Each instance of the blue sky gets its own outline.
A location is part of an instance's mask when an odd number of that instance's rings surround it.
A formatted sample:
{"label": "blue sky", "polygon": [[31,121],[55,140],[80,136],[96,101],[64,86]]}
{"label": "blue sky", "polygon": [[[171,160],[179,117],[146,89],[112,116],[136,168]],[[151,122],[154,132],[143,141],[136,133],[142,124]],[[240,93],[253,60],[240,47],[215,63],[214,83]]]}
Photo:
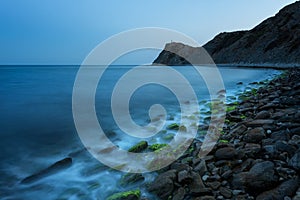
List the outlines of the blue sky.
{"label": "blue sky", "polygon": [[[249,1],[237,0],[190,0],[186,1],[172,0],[114,0],[110,1],[94,0],[1,0],[0,5],[0,64],[80,64],[91,50],[102,41],[115,34],[129,29],[147,27],[159,27],[173,29],[181,32],[193,38],[201,44],[205,43],[219,33],[226,31],[243,30],[252,28],[263,20],[275,14],[283,7],[295,1],[296,0],[253,0]],[[151,62],[153,55],[149,55],[144,62]]]}

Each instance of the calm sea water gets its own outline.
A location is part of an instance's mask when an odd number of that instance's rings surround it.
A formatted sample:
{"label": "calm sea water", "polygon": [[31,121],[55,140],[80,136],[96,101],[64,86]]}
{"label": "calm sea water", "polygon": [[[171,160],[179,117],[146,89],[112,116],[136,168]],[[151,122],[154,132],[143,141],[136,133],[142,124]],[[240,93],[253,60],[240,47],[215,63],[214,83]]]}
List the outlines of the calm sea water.
{"label": "calm sea water", "polygon": [[[84,148],[79,139],[74,125],[72,113],[72,92],[75,79],[79,66],[1,66],[0,71],[0,145],[1,149],[0,158],[0,199],[103,199],[111,193],[138,187],[138,184],[124,188],[117,183],[123,173],[107,169],[85,151],[80,151]],[[110,135],[111,140],[122,148],[127,149],[139,140],[128,136],[119,130],[112,116],[110,104],[112,91],[116,83],[122,75],[130,70],[134,66],[113,66],[108,68],[98,85],[96,96],[96,109],[99,122],[106,132],[115,133]],[[132,118],[137,124],[144,125],[149,121],[148,110],[152,104],[161,104],[167,109],[169,122],[177,121],[177,114],[180,110],[178,102],[174,94],[164,87],[157,85],[148,85],[137,90],[133,95],[130,101],[130,111]],[[261,81],[270,79],[281,72],[270,69],[247,69],[227,67],[220,69],[228,96],[236,96],[247,88],[248,84],[254,81]],[[46,177],[29,185],[21,185],[20,180],[45,168],[70,154],[73,158],[73,166],[55,175]],[[202,79],[192,67],[179,67],[173,67],[188,79],[198,97],[199,101],[209,98],[207,88]],[[146,182],[154,177],[150,174],[146,175]],[[152,142],[160,142],[161,138],[152,138]],[[171,79],[170,84],[178,84],[175,79]],[[236,84],[243,81],[242,85]]]}

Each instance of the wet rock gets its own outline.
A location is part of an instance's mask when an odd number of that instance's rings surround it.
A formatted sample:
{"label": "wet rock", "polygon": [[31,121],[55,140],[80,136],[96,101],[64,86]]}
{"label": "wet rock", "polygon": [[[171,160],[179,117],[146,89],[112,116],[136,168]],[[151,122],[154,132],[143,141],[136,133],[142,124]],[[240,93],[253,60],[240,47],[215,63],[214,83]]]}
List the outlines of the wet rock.
{"label": "wet rock", "polygon": [[265,132],[265,130],[263,128],[259,127],[252,129],[246,132],[244,137],[243,140],[248,143],[257,143],[259,142],[266,137]]}
{"label": "wet rock", "polygon": [[147,149],[148,145],[147,141],[142,141],[133,146],[128,150],[128,152],[137,153],[141,152],[146,149]]}
{"label": "wet rock", "polygon": [[189,186],[190,192],[195,195],[196,194],[200,195],[198,194],[208,193],[210,190],[206,188],[205,187],[201,179],[200,175],[194,172],[192,172],[192,181],[190,185]]}
{"label": "wet rock", "polygon": [[43,170],[25,178],[20,182],[23,184],[27,184],[32,183],[46,177],[57,173],[65,169],[70,167],[72,164],[72,158],[68,158],[70,157],[66,158],[65,158],[55,163],[49,167]]}
{"label": "wet rock", "polygon": [[221,195],[228,199],[229,198],[231,198],[232,194],[232,190],[228,188],[224,187],[220,187],[219,190]]}
{"label": "wet rock", "polygon": [[230,159],[234,158],[235,157],[237,152],[236,151],[234,148],[230,147],[226,147],[218,149],[215,153],[215,157],[217,160]]}
{"label": "wet rock", "polygon": [[221,175],[224,179],[228,179],[230,176],[231,178],[232,172],[233,174],[232,170],[228,170],[226,171]]}
{"label": "wet rock", "polygon": [[106,200],[139,200],[141,196],[141,194],[140,190],[131,190],[133,191],[128,191],[124,192],[116,193],[108,197]]}
{"label": "wet rock", "polygon": [[212,181],[214,182],[207,182],[206,185],[214,190],[217,190],[221,185],[221,183],[217,181]]}
{"label": "wet rock", "polygon": [[235,197],[236,196],[244,192],[241,190],[233,190],[232,193]]}
{"label": "wet rock", "polygon": [[142,174],[135,174],[127,173],[129,174],[125,174],[124,177],[123,175],[120,181],[120,185],[122,186],[126,186],[137,183],[138,182],[143,181],[145,179]]}
{"label": "wet rock", "polygon": [[256,154],[260,152],[261,148],[261,145],[259,144],[249,143],[248,142],[245,146],[244,150],[246,155],[250,156],[251,157],[255,157]]}
{"label": "wet rock", "polygon": [[194,200],[215,200],[214,196],[201,196],[203,197],[199,197]]}
{"label": "wet rock", "polygon": [[284,197],[288,196],[292,197],[295,193],[299,185],[298,180],[294,179],[293,179],[286,181],[281,184],[276,188],[262,193],[263,194],[258,195],[256,199],[259,200],[261,200],[284,199]]}
{"label": "wet rock", "polygon": [[246,131],[247,129],[248,128],[244,125],[241,125],[235,128],[231,131],[230,130],[230,135],[240,135]]}
{"label": "wet rock", "polygon": [[259,106],[259,110],[265,110],[272,109],[278,107],[278,103],[274,102],[269,102],[271,103],[267,103],[267,104],[260,107]]}
{"label": "wet rock", "polygon": [[175,193],[172,199],[173,200],[180,200],[184,199],[184,197],[186,193],[184,188],[182,187],[180,187]]}
{"label": "wet rock", "polygon": [[273,119],[278,119],[284,116],[285,116],[285,112],[283,111],[279,111],[274,113],[273,113],[271,117]]}
{"label": "wet rock", "polygon": [[270,138],[266,138],[268,139],[263,139],[262,142],[262,146],[269,145],[273,145],[275,142],[275,140]]}
{"label": "wet rock", "polygon": [[231,184],[234,189],[245,189],[245,186],[248,180],[247,179],[248,172],[240,172],[242,173],[233,174],[233,178]]}
{"label": "wet rock", "polygon": [[277,153],[275,146],[276,145],[265,145],[264,147],[264,151],[268,154],[273,156],[274,154],[275,156],[276,151]]}
{"label": "wet rock", "polygon": [[300,136],[296,135],[293,135],[290,141],[289,142],[290,145],[298,146],[299,148],[300,142]]}
{"label": "wet rock", "polygon": [[233,175],[232,186],[236,189],[245,189],[249,192],[254,194],[258,192],[267,190],[271,188],[278,180],[278,178],[275,174],[274,165],[272,162],[268,161],[264,161],[256,164],[251,168],[249,172],[243,172],[236,174]]}
{"label": "wet rock", "polygon": [[198,172],[200,175],[201,176],[203,176],[207,171],[206,163],[205,160],[201,160],[194,168],[194,171]]}
{"label": "wet rock", "polygon": [[176,170],[170,170],[161,174],[149,185],[148,190],[153,193],[157,195],[158,197],[162,199],[166,199],[172,194],[174,187],[174,182],[173,182],[176,178]]}
{"label": "wet rock", "polygon": [[193,177],[192,176],[190,172],[186,170],[182,170],[184,171],[180,171],[178,174],[178,182],[181,183],[189,183],[191,182]]}
{"label": "wet rock", "polygon": [[256,164],[252,167],[246,177],[246,190],[247,188],[249,192],[256,193],[259,191],[264,191],[268,189],[269,189],[278,181],[278,177],[276,177],[274,169],[274,165],[272,162],[268,161],[264,161]]}
{"label": "wet rock", "polygon": [[270,125],[274,124],[274,120],[268,119],[258,119],[256,120],[250,121],[245,123],[246,126],[251,127],[262,127],[266,125]]}
{"label": "wet rock", "polygon": [[245,171],[249,171],[249,170],[251,167],[254,161],[253,159],[249,158],[245,161],[239,166],[235,168],[234,167],[234,172],[237,173],[243,172]]}
{"label": "wet rock", "polygon": [[260,111],[260,112],[256,114],[255,119],[265,119],[270,118],[271,115],[270,112],[263,110],[264,111]]}
{"label": "wet rock", "polygon": [[288,144],[287,142],[283,141],[277,141],[275,144],[276,149],[281,152],[286,152],[290,155],[288,156],[293,156],[297,149],[293,146]]}
{"label": "wet rock", "polygon": [[289,161],[288,164],[291,168],[292,167],[297,170],[300,171],[300,150],[299,149]]}
{"label": "wet rock", "polygon": [[300,137],[300,127],[296,127],[298,128],[294,128],[290,130],[290,134],[293,135],[299,135]]}
{"label": "wet rock", "polygon": [[177,171],[190,170],[191,168],[189,165],[177,162],[176,162],[171,165],[171,169],[173,169]]}
{"label": "wet rock", "polygon": [[283,130],[279,131],[277,131],[272,133],[271,135],[271,139],[278,141],[282,140],[283,141],[288,141],[290,138],[289,133],[287,131]]}

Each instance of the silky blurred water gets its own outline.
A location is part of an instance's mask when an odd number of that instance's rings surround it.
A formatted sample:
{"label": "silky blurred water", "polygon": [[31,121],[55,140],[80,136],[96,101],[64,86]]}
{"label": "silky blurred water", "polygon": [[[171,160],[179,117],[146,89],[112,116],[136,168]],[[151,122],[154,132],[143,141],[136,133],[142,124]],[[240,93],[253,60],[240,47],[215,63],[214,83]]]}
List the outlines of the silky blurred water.
{"label": "silky blurred water", "polygon": [[[0,199],[103,199],[112,192],[139,187],[135,185],[126,188],[121,187],[117,182],[123,173],[108,169],[87,153],[80,141],[75,128],[72,115],[72,92],[75,79],[79,66],[0,66],[0,73],[0,152]],[[122,75],[135,66],[110,66],[99,83],[96,95],[96,109],[99,122],[104,130],[114,143],[122,148],[127,149],[139,140],[128,136],[119,130],[112,117],[110,104],[112,91],[116,83]],[[179,106],[177,99],[169,90],[161,86],[153,84],[138,89],[133,95],[130,101],[130,111],[132,118],[137,124],[144,125],[149,122],[148,110],[152,104],[162,104],[168,112],[168,124],[178,120]],[[228,96],[236,96],[244,90],[248,84],[254,81],[261,81],[270,79],[281,72],[270,69],[252,69],[227,67],[220,69]],[[45,168],[70,155],[73,159],[73,166],[55,175],[46,177],[29,185],[21,185],[20,180]],[[176,66],[175,68],[188,79],[194,89],[199,101],[209,99],[207,88],[203,80],[192,67],[184,66]],[[152,138],[153,143],[160,142],[161,138]],[[170,84],[178,84],[175,79],[171,79]],[[148,174],[146,180],[151,180],[152,176]],[[237,85],[238,81],[244,84]]]}

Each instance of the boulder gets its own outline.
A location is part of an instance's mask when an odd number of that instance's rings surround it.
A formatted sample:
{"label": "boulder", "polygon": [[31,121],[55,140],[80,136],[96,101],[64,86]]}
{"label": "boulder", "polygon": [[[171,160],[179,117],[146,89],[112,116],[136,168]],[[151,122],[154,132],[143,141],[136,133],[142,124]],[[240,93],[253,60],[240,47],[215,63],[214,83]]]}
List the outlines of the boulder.
{"label": "boulder", "polygon": [[278,181],[278,177],[275,174],[274,165],[272,162],[268,161],[264,161],[254,165],[250,170],[249,172],[243,172],[236,174],[233,175],[232,185],[234,189],[244,189],[250,193],[253,194],[257,194],[257,193],[271,189]]}
{"label": "boulder", "polygon": [[131,185],[144,180],[145,179],[142,174],[136,174],[138,173],[133,174],[129,173],[127,174],[126,174],[123,176],[122,177],[120,181],[120,185],[122,186],[126,186]]}
{"label": "boulder", "polygon": [[265,130],[263,128],[259,127],[252,129],[246,132],[244,137],[243,138],[244,141],[248,143],[255,143],[262,142],[260,141],[266,137],[265,132]]}
{"label": "boulder", "polygon": [[109,196],[106,200],[139,200],[141,195],[141,194],[140,190],[131,190],[133,191],[128,191],[112,194],[114,195]]}
{"label": "boulder", "polygon": [[267,200],[280,199],[284,199],[285,196],[291,197],[294,195],[298,188],[299,184],[297,179],[291,179],[282,183],[277,187],[274,189],[267,191],[264,192],[257,196],[256,200]]}
{"label": "boulder", "polygon": [[265,119],[270,118],[271,115],[269,111],[267,111],[263,110],[265,111],[260,111],[260,112],[256,114],[255,119]]}
{"label": "boulder", "polygon": [[164,199],[168,199],[169,196],[172,195],[174,188],[174,182],[173,182],[176,178],[176,170],[170,170],[161,174],[151,183],[150,184],[148,188],[149,191],[157,195],[159,198]]}
{"label": "boulder", "polygon": [[298,150],[290,160],[289,159],[288,165],[296,170],[300,171],[300,150]]}
{"label": "boulder", "polygon": [[232,147],[226,147],[218,149],[215,153],[215,158],[218,160],[231,159],[235,157],[237,153],[236,154],[236,150]]}
{"label": "boulder", "polygon": [[128,152],[137,153],[141,152],[146,149],[147,149],[148,145],[147,141],[142,141],[133,146],[128,150]]}

